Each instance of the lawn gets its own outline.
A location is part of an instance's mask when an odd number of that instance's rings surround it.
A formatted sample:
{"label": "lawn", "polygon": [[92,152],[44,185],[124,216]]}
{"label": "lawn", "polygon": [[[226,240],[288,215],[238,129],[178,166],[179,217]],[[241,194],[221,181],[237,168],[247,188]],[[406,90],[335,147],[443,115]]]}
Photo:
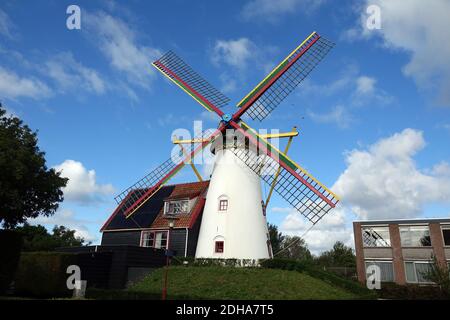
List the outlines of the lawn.
{"label": "lawn", "polygon": [[[210,267],[196,267],[174,266],[169,269],[168,297],[189,297],[193,299],[308,299],[356,299],[361,298],[355,294],[327,283],[321,280],[299,272],[282,270],[258,268]],[[155,294],[160,294],[162,286],[163,269],[158,269],[144,278],[141,282],[135,284],[128,290]]]}

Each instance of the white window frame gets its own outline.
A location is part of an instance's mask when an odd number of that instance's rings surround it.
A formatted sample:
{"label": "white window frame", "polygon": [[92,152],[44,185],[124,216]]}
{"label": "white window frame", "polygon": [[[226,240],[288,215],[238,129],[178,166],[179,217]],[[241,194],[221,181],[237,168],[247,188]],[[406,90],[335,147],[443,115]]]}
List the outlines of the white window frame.
{"label": "white window frame", "polygon": [[[172,214],[176,215],[181,214],[185,214],[189,213],[189,199],[180,199],[178,200],[170,200],[165,202],[164,207],[164,214]],[[172,212],[171,210],[171,206],[173,206]],[[184,208],[182,207],[185,206]],[[177,208],[176,210],[174,209]]]}
{"label": "white window frame", "polygon": [[[418,261],[406,260],[408,261],[404,261],[405,274],[405,278],[407,283],[420,284],[434,284],[434,282],[429,281],[419,282],[416,266],[416,264],[425,264],[432,265],[432,261]],[[415,281],[408,281],[407,277],[406,268],[406,264],[408,263],[412,263],[414,268]]]}
{"label": "white window frame", "polygon": [[447,230],[449,230],[450,232],[450,225],[449,225],[443,224],[445,225],[441,225],[441,234],[444,247],[450,247],[450,244],[445,244],[444,232],[442,231]]}
{"label": "white window frame", "polygon": [[[362,225],[361,227],[361,231],[362,243],[364,248],[391,248],[392,246],[390,237],[390,233],[389,226],[385,225],[373,225],[375,226],[367,225]],[[388,245],[386,246],[377,246],[379,245],[373,246],[369,246],[365,245],[364,240],[364,229],[376,229],[378,228],[383,228],[387,229],[388,234],[389,238],[387,239],[383,239],[388,241]]]}
{"label": "white window frame", "polygon": [[[408,248],[432,248],[431,239],[431,234],[430,230],[429,225],[400,225],[399,227],[399,231],[400,237],[401,247]],[[429,246],[419,245],[405,245],[402,236],[402,229],[406,229],[407,227],[409,230],[409,232],[411,232],[411,228],[426,228],[428,231],[428,235],[430,238],[430,244]]]}
{"label": "white window frame", "polygon": [[[161,249],[167,249],[168,241],[168,231],[166,230],[147,230],[141,232],[141,247],[147,247]],[[155,245],[157,240],[157,234],[162,234],[166,233],[165,246],[156,247]],[[153,239],[151,240],[146,238],[146,235],[153,235]],[[154,241],[151,245],[148,242],[145,246],[146,242]],[[161,241],[163,240],[161,235]]]}
{"label": "white window frame", "polygon": [[369,260],[364,260],[365,273],[367,277],[367,263],[390,263],[390,264],[392,267],[392,280],[390,281],[381,280],[381,274],[380,277],[381,282],[395,282],[395,272],[394,267],[393,260],[384,260],[378,259],[380,260],[374,259],[367,259]]}

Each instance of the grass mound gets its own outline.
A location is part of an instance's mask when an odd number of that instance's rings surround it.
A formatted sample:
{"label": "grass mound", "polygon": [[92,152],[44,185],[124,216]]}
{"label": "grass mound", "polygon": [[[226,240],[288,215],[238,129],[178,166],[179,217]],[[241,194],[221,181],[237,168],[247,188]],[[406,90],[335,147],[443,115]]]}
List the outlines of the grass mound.
{"label": "grass mound", "polygon": [[[300,272],[284,270],[259,268],[243,268],[211,266],[207,267],[172,266],[169,270],[168,298],[187,297],[194,299],[278,299],[282,300],[305,299],[358,299],[361,297],[356,294]],[[161,293],[164,269],[158,269],[147,276],[140,282],[128,289],[132,292],[157,295]]]}

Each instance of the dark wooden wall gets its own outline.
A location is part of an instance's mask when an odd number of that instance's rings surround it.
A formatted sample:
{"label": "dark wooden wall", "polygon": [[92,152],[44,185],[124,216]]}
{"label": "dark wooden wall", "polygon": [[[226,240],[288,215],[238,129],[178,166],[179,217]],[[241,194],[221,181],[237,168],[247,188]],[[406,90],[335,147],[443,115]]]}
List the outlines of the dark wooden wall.
{"label": "dark wooden wall", "polygon": [[88,287],[100,287],[114,289],[123,289],[128,281],[128,268],[148,268],[148,270],[163,267],[166,262],[165,250],[134,246],[127,246],[121,245],[119,246],[97,246],[64,248],[59,248],[57,251],[77,254],[80,267],[82,280],[88,280]]}
{"label": "dark wooden wall", "polygon": [[127,245],[140,246],[140,243],[141,231],[137,230],[135,231],[119,231],[107,232],[103,232],[102,237],[101,245],[103,246],[114,245]]}

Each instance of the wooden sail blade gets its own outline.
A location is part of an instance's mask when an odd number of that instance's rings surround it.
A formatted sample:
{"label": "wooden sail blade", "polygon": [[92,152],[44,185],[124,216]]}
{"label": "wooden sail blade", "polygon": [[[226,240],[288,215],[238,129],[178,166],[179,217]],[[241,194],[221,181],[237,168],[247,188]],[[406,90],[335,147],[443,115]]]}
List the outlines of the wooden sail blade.
{"label": "wooden sail blade", "polygon": [[[262,178],[267,184],[272,185],[276,176],[277,180],[274,190],[307,219],[312,223],[315,224],[325,215],[336,206],[339,200],[338,196],[336,195],[305,170],[259,135],[243,123],[243,127],[239,126],[235,121],[229,122],[236,130],[239,134],[243,135],[254,148],[237,148],[231,149],[237,157]],[[277,170],[280,169],[280,173],[276,175]],[[265,163],[262,169],[261,163]]]}
{"label": "wooden sail blade", "polygon": [[219,109],[227,104],[231,100],[210,84],[173,52],[169,51],[156,61],[152,63],[158,70],[178,86],[201,105],[209,111],[216,112],[220,117],[224,113]]}
{"label": "wooden sail blade", "polygon": [[183,168],[185,164],[190,163],[194,157],[212,141],[212,138],[220,134],[226,126],[222,125],[211,134],[211,139],[207,139],[203,142],[199,144],[183,158],[183,157],[177,160],[172,158],[172,157],[164,162],[159,166],[137,182],[115,197],[116,202],[120,205],[122,213],[128,218],[147,201],[165,184]]}
{"label": "wooden sail blade", "polygon": [[233,115],[233,119],[237,120],[244,114],[249,115],[253,120],[257,119],[261,121],[267,117],[309,74],[335,45],[315,32],[313,32],[276,67],[245,97],[238,103],[239,110]]}

